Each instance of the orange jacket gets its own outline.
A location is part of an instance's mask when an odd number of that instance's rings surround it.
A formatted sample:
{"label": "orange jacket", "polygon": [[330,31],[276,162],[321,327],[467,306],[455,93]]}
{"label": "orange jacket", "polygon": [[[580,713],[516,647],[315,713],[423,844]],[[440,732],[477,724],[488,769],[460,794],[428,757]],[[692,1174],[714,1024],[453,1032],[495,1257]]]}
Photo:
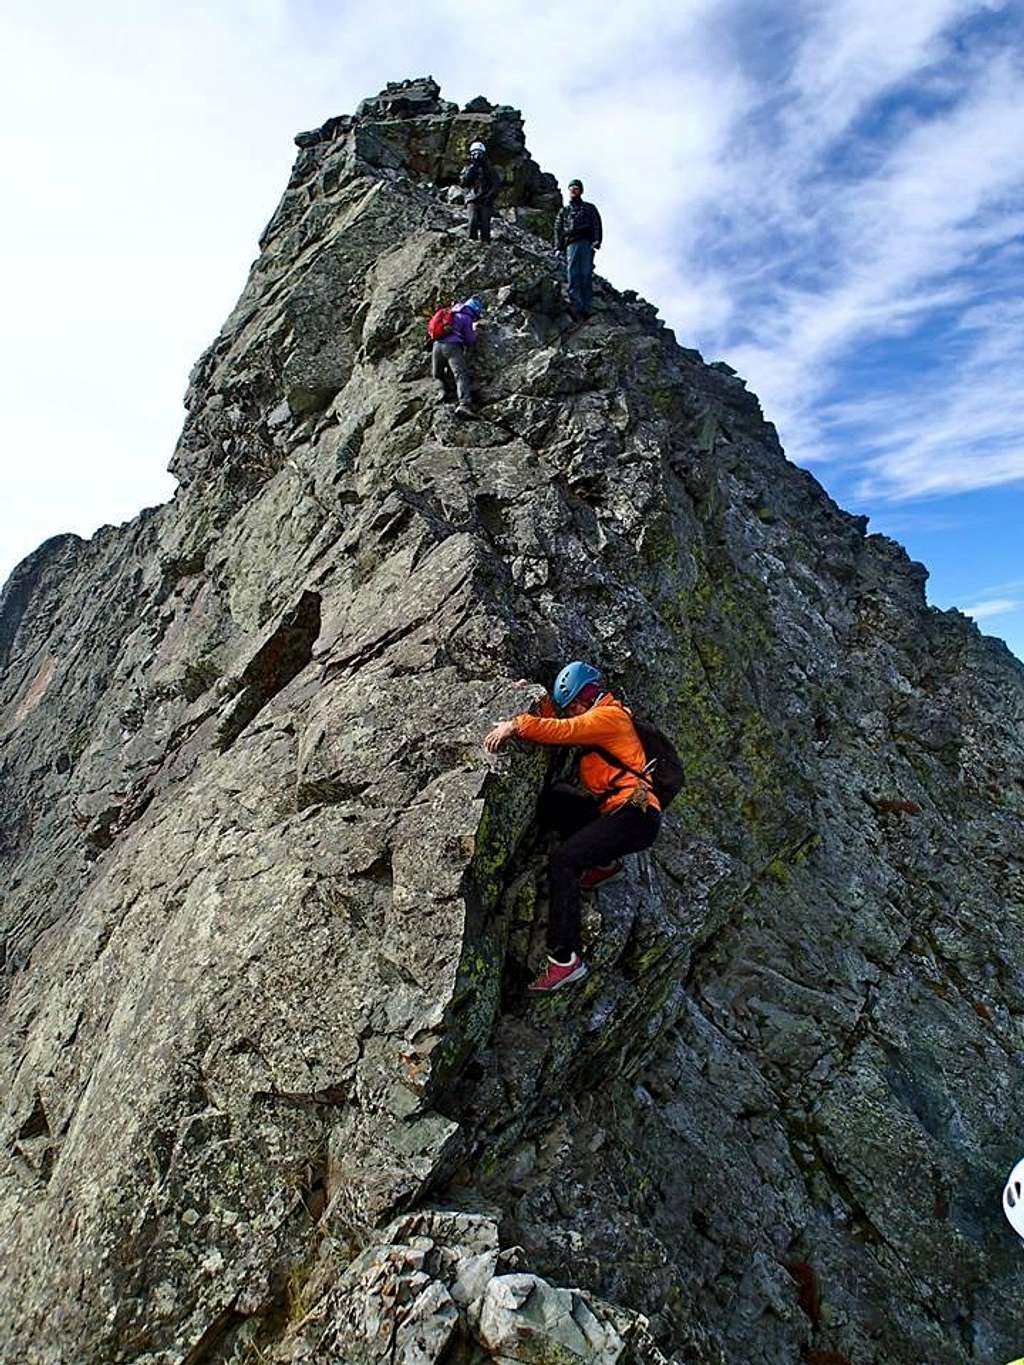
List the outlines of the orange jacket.
{"label": "orange jacket", "polygon": [[[513,718],[517,737],[541,744],[585,748],[598,746],[638,771],[643,769],[647,760],[628,709],[607,692],[589,710],[576,717],[556,718],[523,713]],[[599,801],[602,813],[609,813],[624,804],[638,787],[646,788],[648,804],[660,811],[660,805],[646,783],[633,773],[611,765],[599,753],[587,752],[581,757],[578,767],[579,780]],[[547,699],[543,711],[553,709]]]}

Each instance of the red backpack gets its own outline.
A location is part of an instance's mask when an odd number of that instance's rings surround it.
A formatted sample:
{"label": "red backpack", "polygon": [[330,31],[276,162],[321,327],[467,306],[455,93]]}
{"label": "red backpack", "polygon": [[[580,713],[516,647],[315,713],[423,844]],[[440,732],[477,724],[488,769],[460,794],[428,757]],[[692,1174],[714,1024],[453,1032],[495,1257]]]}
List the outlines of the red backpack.
{"label": "red backpack", "polygon": [[439,307],[427,323],[427,335],[433,341],[441,340],[452,333],[454,324],[452,307]]}

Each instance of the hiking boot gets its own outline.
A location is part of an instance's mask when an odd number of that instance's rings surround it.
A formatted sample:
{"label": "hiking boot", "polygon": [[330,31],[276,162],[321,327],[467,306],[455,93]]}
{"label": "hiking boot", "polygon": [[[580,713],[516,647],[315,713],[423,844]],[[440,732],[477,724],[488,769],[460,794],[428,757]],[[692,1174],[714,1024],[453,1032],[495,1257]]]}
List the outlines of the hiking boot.
{"label": "hiking boot", "polygon": [[455,416],[466,419],[474,419],[476,414],[472,406],[468,403],[464,402],[460,402],[455,409]]}
{"label": "hiking boot", "polygon": [[546,970],[527,987],[530,993],[545,993],[556,990],[565,985],[581,980],[587,976],[588,970],[578,953],[574,953],[568,964],[563,964],[549,958]]}
{"label": "hiking boot", "polygon": [[585,871],[580,878],[580,889],[586,893],[598,887],[618,880],[624,875],[624,866],[621,860],[607,866],[592,868]]}

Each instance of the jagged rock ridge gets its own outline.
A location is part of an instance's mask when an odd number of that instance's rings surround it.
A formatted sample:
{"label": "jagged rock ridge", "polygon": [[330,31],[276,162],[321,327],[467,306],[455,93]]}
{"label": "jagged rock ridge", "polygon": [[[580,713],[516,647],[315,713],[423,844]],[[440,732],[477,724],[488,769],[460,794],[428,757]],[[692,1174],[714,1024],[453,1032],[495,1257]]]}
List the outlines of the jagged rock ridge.
{"label": "jagged rock ridge", "polygon": [[[50,541],[16,570],[0,598],[0,842],[5,1009],[0,1047],[5,1102],[0,1217],[5,1276],[0,1356],[27,1361],[377,1360],[396,1359],[557,1359],[558,1290],[537,1286],[532,1335],[510,1326],[527,1275],[582,1289],[568,1311],[594,1358],[899,1363],[1008,1359],[1019,1352],[1020,1256],[999,1214],[998,1185],[1020,1148],[1012,1117],[1024,998],[1021,963],[1024,669],[962,617],[925,606],[924,571],[789,464],[743,381],[678,345],[647,303],[600,284],[594,320],[571,330],[543,230],[558,196],[527,155],[517,113],[479,100],[459,112],[424,80],[400,85],[308,136],[237,307],[191,376],[174,501],[120,529]],[[593,974],[579,991],[528,1004],[521,993],[544,926],[543,844],[532,820],[544,755],[487,760],[479,744],[489,720],[526,702],[518,677],[545,678],[569,656],[598,657],[635,704],[673,732],[689,767],[688,788],[655,851],[594,900],[587,927]],[[430,401],[421,327],[435,303],[473,290],[488,303],[480,422],[462,427]],[[496,242],[468,244],[449,190],[465,144],[482,133],[499,152],[508,187]],[[411,1227],[390,1220],[419,1207],[457,1211]],[[472,1296],[459,1266],[483,1255]]]}

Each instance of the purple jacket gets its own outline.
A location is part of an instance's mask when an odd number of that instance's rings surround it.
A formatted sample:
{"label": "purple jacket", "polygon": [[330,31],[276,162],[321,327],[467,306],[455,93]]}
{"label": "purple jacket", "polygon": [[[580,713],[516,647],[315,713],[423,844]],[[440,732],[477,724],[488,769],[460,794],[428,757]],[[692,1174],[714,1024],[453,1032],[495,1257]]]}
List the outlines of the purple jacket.
{"label": "purple jacket", "polygon": [[475,320],[472,312],[464,311],[461,307],[453,310],[453,330],[444,340],[466,346],[474,346],[477,342],[475,331]]}

